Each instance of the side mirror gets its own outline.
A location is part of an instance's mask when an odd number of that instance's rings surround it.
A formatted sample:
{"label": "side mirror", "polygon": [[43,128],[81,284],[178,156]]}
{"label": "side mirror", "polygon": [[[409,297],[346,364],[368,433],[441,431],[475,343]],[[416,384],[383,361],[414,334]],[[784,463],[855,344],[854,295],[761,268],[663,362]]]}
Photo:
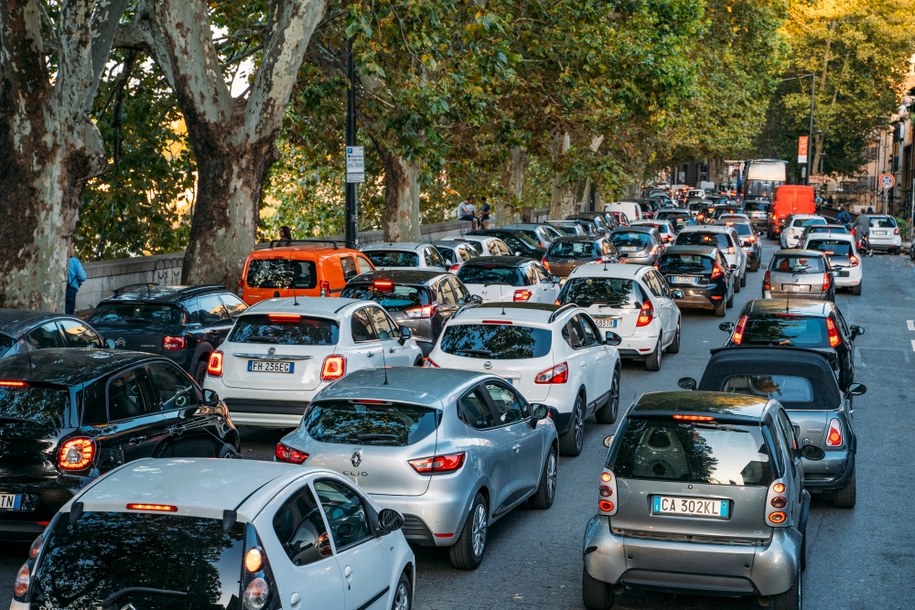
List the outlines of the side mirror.
{"label": "side mirror", "polygon": [[864,384],[855,382],[851,384],[847,387],[846,391],[849,395],[856,396],[862,395],[867,392],[867,388]]}
{"label": "side mirror", "polygon": [[402,528],[404,521],[404,517],[396,510],[388,508],[382,508],[378,514],[378,522],[381,529],[384,533],[393,532]]}
{"label": "side mirror", "polygon": [[695,379],[688,377],[683,377],[679,379],[677,383],[680,388],[687,390],[695,390],[697,387],[697,383]]}
{"label": "side mirror", "polygon": [[562,280],[561,276],[556,275],[552,275],[551,279],[554,284],[561,284]]}
{"label": "side mirror", "polygon": [[216,392],[211,389],[203,389],[203,396],[204,404],[208,406],[214,406],[218,404],[219,398]]}
{"label": "side mirror", "polygon": [[724,322],[719,324],[719,329],[726,332],[730,332],[733,331],[734,327],[735,327],[733,322]]}
{"label": "side mirror", "polygon": [[817,445],[808,444],[800,447],[800,455],[804,458],[813,461],[822,460],[825,456],[825,451]]}
{"label": "side mirror", "polygon": [[531,403],[531,412],[532,422],[536,423],[537,421],[541,421],[547,417],[549,413],[549,409],[546,405],[539,403]]}
{"label": "side mirror", "polygon": [[732,271],[738,271],[739,269],[739,264],[731,264],[729,266]]}
{"label": "side mirror", "polygon": [[404,345],[408,339],[410,339],[412,335],[412,328],[405,326],[400,326],[399,345]]}
{"label": "side mirror", "polygon": [[621,341],[621,336],[615,333],[611,332],[607,332],[604,342],[604,344],[612,346],[616,346],[620,345]]}
{"label": "side mirror", "polygon": [[859,336],[865,334],[865,329],[862,327],[853,324],[850,328],[851,334],[851,338],[854,339]]}
{"label": "side mirror", "polygon": [[613,440],[614,436],[612,433],[611,435],[607,435],[603,440],[603,445],[608,448],[609,448]]}
{"label": "side mirror", "polygon": [[470,294],[464,301],[465,303],[469,303],[478,304],[483,302],[482,296],[474,294]]}
{"label": "side mirror", "polygon": [[523,253],[521,251],[517,250],[514,253],[514,255],[519,256],[523,256]]}
{"label": "side mirror", "polygon": [[672,298],[677,299],[682,299],[686,296],[685,295],[683,291],[679,289],[673,289],[670,294]]}

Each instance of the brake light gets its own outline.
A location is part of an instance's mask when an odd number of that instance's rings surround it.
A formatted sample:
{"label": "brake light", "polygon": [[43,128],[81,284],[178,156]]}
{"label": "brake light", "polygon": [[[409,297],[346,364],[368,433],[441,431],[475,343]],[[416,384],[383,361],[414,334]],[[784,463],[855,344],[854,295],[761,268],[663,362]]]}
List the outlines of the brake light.
{"label": "brake light", "polygon": [[238,284],[236,292],[237,296],[242,297],[244,292],[244,289],[246,285],[244,278],[241,278],[238,283]]}
{"label": "brake light", "polygon": [[764,275],[763,290],[766,291],[771,291],[771,283],[770,272],[771,271],[767,270]]}
{"label": "brake light", "polygon": [[336,380],[344,376],[346,372],[346,358],[341,355],[331,355],[326,357],[322,365],[321,376],[322,381]]}
{"label": "brake light", "polygon": [[463,452],[456,453],[409,460],[409,463],[417,473],[424,474],[443,474],[457,471],[461,468],[465,460],[466,454]]}
{"label": "brake light", "polygon": [[734,331],[731,338],[731,342],[735,345],[739,345],[742,341],[743,335],[747,321],[747,316],[743,315],[738,321]]}
{"label": "brake light", "polygon": [[705,422],[714,422],[715,418],[711,416],[679,414],[672,415],[672,419],[680,421]]}
{"label": "brake light", "polygon": [[715,263],[712,270],[710,279],[713,280],[719,279],[724,276],[724,271],[720,265],[721,264]]}
{"label": "brake light", "polygon": [[826,318],[826,324],[828,336],[829,343],[830,347],[835,348],[841,344],[841,337],[839,333],[838,329],[834,321],[830,318]]}
{"label": "brake light", "polygon": [[642,327],[648,325],[653,319],[653,306],[650,300],[646,299],[643,303],[637,320],[636,327]]}
{"label": "brake light", "polygon": [[512,325],[512,321],[496,320],[482,320],[483,325],[484,324],[488,324],[507,325]]}
{"label": "brake light", "polygon": [[14,585],[14,597],[21,598],[25,596],[29,589],[31,576],[31,569],[27,563],[21,566],[15,578]]}
{"label": "brake light", "polygon": [[894,235],[899,235],[900,233],[900,231],[898,227],[897,226],[894,230]]}
{"label": "brake light", "polygon": [[276,445],[274,455],[277,461],[298,464],[305,462],[309,458],[309,454],[290,447],[280,442]]}
{"label": "brake light", "polygon": [[330,295],[330,285],[327,280],[323,280],[319,283],[320,291],[320,296],[326,297]]}
{"label": "brake light", "polygon": [[827,274],[824,274],[824,279],[821,287],[822,291],[826,291],[830,288],[831,284],[831,276],[829,273],[825,273]]}
{"label": "brake light", "polygon": [[779,527],[786,525],[788,514],[783,510],[788,504],[788,500],[785,494],[787,487],[783,481],[775,481],[770,486],[767,495],[766,520],[769,525]]}
{"label": "brake light", "polygon": [[207,371],[207,375],[214,377],[221,377],[223,373],[224,355],[222,352],[217,350],[211,353],[208,360]]}
{"label": "brake light", "polygon": [[372,288],[374,291],[385,292],[389,292],[393,291],[394,286],[393,281],[387,280],[379,280],[372,283]]}
{"label": "brake light", "polygon": [[158,512],[178,512],[178,507],[173,505],[169,505],[146,503],[130,503],[126,504],[126,510],[136,510]]}
{"label": "brake light", "polygon": [[185,349],[186,345],[186,339],[182,337],[164,336],[162,340],[162,346],[163,350],[181,350]]}
{"label": "brake light", "polygon": [[850,255],[849,257],[850,265],[853,267],[857,267],[860,263],[860,261],[858,257],[854,255]]}
{"label": "brake light", "polygon": [[614,474],[609,469],[604,469],[600,476],[599,486],[598,491],[599,495],[598,504],[598,510],[600,514],[608,516],[613,516],[616,512],[615,498],[617,494],[617,487]]}
{"label": "brake light", "polygon": [[538,373],[535,378],[535,384],[563,384],[568,382],[569,378],[569,366],[564,362]]}
{"label": "brake light", "polygon": [[449,272],[451,273],[455,273],[460,269],[461,265],[460,263],[454,263],[456,264],[452,264],[449,268]]}
{"label": "brake light", "polygon": [[262,569],[265,563],[265,559],[262,549],[255,547],[248,550],[244,557],[244,565],[247,572],[251,573],[255,573]]}
{"label": "brake light", "polygon": [[267,315],[267,319],[271,322],[282,323],[299,323],[301,320],[301,314],[272,313]]}
{"label": "brake light", "polygon": [[838,419],[835,418],[830,420],[829,426],[826,439],[826,447],[840,447],[843,443],[843,437],[841,425]]}
{"label": "brake light", "polygon": [[525,289],[519,289],[514,292],[513,299],[514,302],[525,302],[529,300],[533,294],[531,290]]}
{"label": "brake light", "polygon": [[419,319],[432,318],[437,309],[437,305],[425,305],[427,306],[415,307],[404,310],[404,312],[408,318]]}
{"label": "brake light", "polygon": [[76,437],[67,440],[61,444],[58,453],[58,467],[63,470],[68,471],[82,470],[88,467],[92,462],[95,456],[96,448],[95,442],[91,439],[86,437]]}
{"label": "brake light", "polygon": [[547,259],[543,258],[541,262],[543,266],[547,272],[550,272],[550,265]]}
{"label": "brake light", "polygon": [[0,387],[21,388],[26,387],[27,383],[23,381],[11,381],[5,380],[0,382]]}

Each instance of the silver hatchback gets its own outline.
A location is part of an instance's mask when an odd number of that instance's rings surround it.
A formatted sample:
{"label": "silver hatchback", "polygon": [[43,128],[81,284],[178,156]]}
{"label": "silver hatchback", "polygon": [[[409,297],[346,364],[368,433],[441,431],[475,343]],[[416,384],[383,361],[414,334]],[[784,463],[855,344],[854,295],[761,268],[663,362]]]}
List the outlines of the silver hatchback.
{"label": "silver hatchback", "polygon": [[762,290],[762,298],[790,298],[835,301],[835,283],[829,259],[823,252],[815,250],[781,249],[774,254],[764,275]]}
{"label": "silver hatchback", "polygon": [[353,480],[382,506],[396,509],[404,515],[403,531],[409,541],[420,545],[448,547],[452,565],[462,569],[475,569],[483,558],[489,525],[525,501],[542,510],[551,507],[556,493],[558,443],[557,432],[546,406],[528,403],[509,383],[496,375],[451,369],[429,369],[405,367],[370,371],[356,371],[324,389],[310,404],[298,428],[280,440],[275,453],[276,460],[329,468]]}

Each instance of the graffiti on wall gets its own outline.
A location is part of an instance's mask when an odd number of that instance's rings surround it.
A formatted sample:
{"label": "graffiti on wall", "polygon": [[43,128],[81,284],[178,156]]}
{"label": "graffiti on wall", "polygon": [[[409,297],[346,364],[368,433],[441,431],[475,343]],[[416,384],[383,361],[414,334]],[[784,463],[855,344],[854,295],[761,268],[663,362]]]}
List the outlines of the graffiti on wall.
{"label": "graffiti on wall", "polygon": [[180,285],[182,276],[183,256],[158,259],[154,269],[150,271],[151,276],[150,283],[166,286],[167,285]]}

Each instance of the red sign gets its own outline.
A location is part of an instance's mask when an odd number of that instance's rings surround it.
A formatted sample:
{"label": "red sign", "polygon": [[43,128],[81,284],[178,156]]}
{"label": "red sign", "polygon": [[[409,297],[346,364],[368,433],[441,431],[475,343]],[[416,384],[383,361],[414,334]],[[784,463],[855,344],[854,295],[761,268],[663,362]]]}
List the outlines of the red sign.
{"label": "red sign", "polygon": [[808,157],[808,148],[809,136],[798,136],[798,163],[803,164],[807,163]]}
{"label": "red sign", "polygon": [[886,189],[892,188],[895,184],[896,180],[894,175],[889,173],[884,173],[880,176],[879,181],[881,186]]}

